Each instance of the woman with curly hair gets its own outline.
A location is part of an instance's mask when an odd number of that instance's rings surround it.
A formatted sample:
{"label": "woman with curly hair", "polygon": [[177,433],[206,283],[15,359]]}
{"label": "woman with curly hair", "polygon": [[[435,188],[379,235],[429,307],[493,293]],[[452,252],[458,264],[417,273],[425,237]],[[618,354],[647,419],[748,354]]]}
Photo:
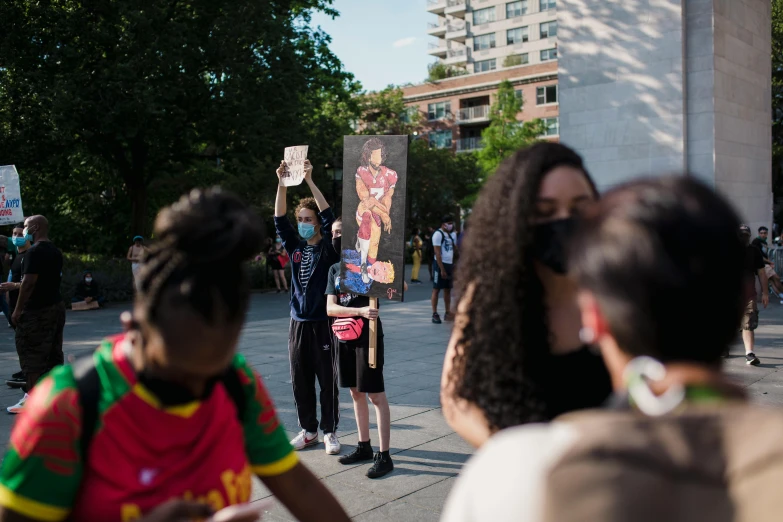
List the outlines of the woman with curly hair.
{"label": "woman with curly hair", "polygon": [[456,283],[461,299],[454,329],[445,360],[441,386],[441,400],[446,421],[468,442],[479,448],[494,432],[511,426],[549,420],[564,412],[601,405],[611,392],[609,375],[600,357],[580,340],[581,323],[575,284],[566,277],[565,245],[582,209],[598,198],[597,191],[578,154],[562,144],[543,142],[519,151],[505,161],[485,185],[471,215],[471,234],[466,236]]}

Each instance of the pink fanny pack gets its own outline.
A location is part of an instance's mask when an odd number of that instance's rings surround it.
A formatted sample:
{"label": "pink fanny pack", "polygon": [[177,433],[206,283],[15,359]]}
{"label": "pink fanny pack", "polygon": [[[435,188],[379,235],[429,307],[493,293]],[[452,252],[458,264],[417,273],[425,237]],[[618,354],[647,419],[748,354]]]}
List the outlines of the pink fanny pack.
{"label": "pink fanny pack", "polygon": [[334,321],[332,325],[332,330],[335,336],[341,341],[350,341],[357,340],[361,335],[363,328],[363,322],[361,319],[353,318],[339,318]]}

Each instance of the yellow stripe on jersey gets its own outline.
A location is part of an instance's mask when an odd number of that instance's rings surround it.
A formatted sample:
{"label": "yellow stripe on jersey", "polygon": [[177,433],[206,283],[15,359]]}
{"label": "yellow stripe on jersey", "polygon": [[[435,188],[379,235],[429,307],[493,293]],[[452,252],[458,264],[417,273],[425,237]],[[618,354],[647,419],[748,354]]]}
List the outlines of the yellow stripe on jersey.
{"label": "yellow stripe on jersey", "polygon": [[21,496],[4,486],[0,484],[0,505],[26,517],[46,522],[58,522],[66,519],[70,511],[69,509],[52,506],[33,500]]}
{"label": "yellow stripe on jersey", "polygon": [[261,465],[253,465],[252,469],[255,474],[261,477],[268,477],[280,475],[290,470],[299,463],[298,455],[292,450],[288,455],[273,463]]}
{"label": "yellow stripe on jersey", "polygon": [[202,403],[199,401],[194,401],[183,405],[168,407],[163,406],[156,396],[140,383],[138,383],[133,386],[133,393],[143,400],[145,402],[157,409],[162,410],[173,415],[185,418],[189,418],[198,410]]}

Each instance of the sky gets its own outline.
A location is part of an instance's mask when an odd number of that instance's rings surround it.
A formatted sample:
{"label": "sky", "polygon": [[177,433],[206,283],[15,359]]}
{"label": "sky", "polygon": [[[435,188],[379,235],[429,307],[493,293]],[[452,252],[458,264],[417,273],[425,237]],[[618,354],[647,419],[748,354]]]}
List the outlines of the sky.
{"label": "sky", "polygon": [[426,12],[426,0],[334,0],[333,6],[341,15],[333,20],[319,12],[313,16],[313,24],[319,26],[332,37],[331,49],[343,63],[346,70],[354,74],[365,90],[380,90],[391,84],[420,83],[427,77],[427,65],[435,59],[427,54],[427,43],[436,39],[427,35],[427,21],[436,22],[436,17]]}

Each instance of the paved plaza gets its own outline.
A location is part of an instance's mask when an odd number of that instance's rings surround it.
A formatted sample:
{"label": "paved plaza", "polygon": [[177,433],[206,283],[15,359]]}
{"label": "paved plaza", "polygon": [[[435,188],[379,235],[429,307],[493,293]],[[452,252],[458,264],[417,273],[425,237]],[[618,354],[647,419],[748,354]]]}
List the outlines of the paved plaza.
{"label": "paved plaza", "polygon": [[[460,469],[473,450],[446,425],[440,410],[438,390],[442,361],[450,331],[449,324],[435,325],[430,322],[429,284],[411,288],[405,303],[382,304],[386,349],[385,374],[392,418],[391,450],[395,465],[394,473],[374,481],[364,477],[369,463],[342,467],[334,456],[326,456],[321,445],[302,451],[301,456],[306,465],[324,481],[353,518],[360,521],[388,520],[437,521],[447,495]],[[274,399],[280,417],[291,437],[298,431],[290,380],[287,351],[288,319],[287,294],[255,294],[239,348],[262,376]],[[762,366],[753,368],[745,365],[741,344],[735,344],[726,370],[747,387],[752,398],[760,402],[783,406],[783,328],[783,306],[773,302],[761,315],[761,325],[757,333]],[[129,306],[116,305],[96,312],[68,313],[64,348],[67,355],[78,355],[94,348],[104,336],[118,332],[118,314]],[[349,394],[344,389],[341,393],[341,416],[339,433],[344,453],[350,452],[356,442],[356,428]],[[6,377],[19,369],[10,328],[0,329],[0,376]],[[17,390],[0,388],[0,405],[14,404],[21,393]],[[15,417],[0,414],[0,438],[7,439]],[[285,509],[277,505],[263,520],[293,520]],[[258,483],[254,491],[254,500],[270,496]],[[377,434],[374,423],[371,427],[372,442],[377,446]],[[375,412],[370,408],[372,422]]]}

